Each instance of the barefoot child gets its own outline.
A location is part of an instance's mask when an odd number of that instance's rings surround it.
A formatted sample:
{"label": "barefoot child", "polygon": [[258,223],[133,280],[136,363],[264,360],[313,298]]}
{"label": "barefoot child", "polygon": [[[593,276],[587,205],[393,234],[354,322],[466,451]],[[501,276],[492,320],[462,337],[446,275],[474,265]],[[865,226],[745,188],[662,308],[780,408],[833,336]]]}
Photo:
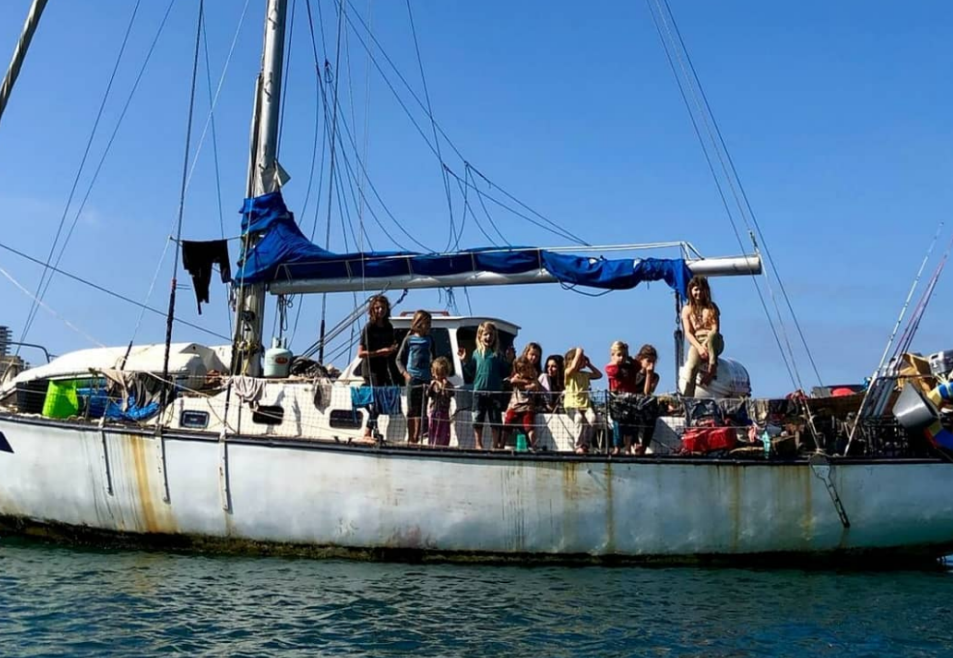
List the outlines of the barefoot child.
{"label": "barefoot child", "polygon": [[402,342],[397,354],[397,365],[407,384],[408,408],[407,412],[408,442],[415,444],[419,442],[424,403],[424,393],[431,380],[431,365],[434,355],[434,344],[430,332],[432,320],[431,314],[423,310],[417,310],[412,320],[410,330]]}
{"label": "barefoot child", "polygon": [[[511,428],[515,426],[522,426],[527,436],[530,450],[535,450],[536,446],[535,420],[536,414],[535,404],[538,398],[538,393],[542,388],[537,380],[538,374],[535,366],[530,360],[524,357],[519,357],[514,364],[514,373],[510,379],[513,390],[504,420],[504,428]],[[501,441],[500,448],[504,447],[505,442]]]}
{"label": "barefoot child", "polygon": [[482,436],[485,422],[490,421],[494,447],[499,444],[502,420],[498,394],[503,390],[503,379],[509,376],[511,368],[510,362],[499,352],[499,339],[496,325],[488,320],[478,326],[476,341],[476,349],[469,359],[464,348],[458,349],[458,355],[461,359],[465,373],[468,377],[473,376],[473,391],[476,414],[473,427],[477,450],[483,450]]}
{"label": "barefoot child", "polygon": [[432,378],[428,388],[428,396],[430,401],[429,420],[429,446],[448,447],[450,443],[450,410],[451,400],[454,394],[454,386],[448,379],[450,368],[450,363],[446,357],[439,357],[434,360],[431,368]]}
{"label": "barefoot child", "polygon": [[717,306],[712,300],[710,288],[707,278],[695,275],[688,283],[689,303],[681,310],[682,322],[684,334],[690,345],[686,363],[687,371],[687,379],[683,393],[684,397],[695,397],[696,379],[703,362],[707,362],[708,368],[702,382],[703,387],[717,377],[717,359],[725,347],[720,331],[720,312]]}
{"label": "barefoot child", "polygon": [[592,426],[595,422],[595,414],[592,408],[589,393],[590,381],[600,379],[602,374],[590,361],[581,347],[569,349],[565,356],[566,369],[565,380],[564,407],[568,416],[573,423],[573,428],[575,451],[578,455],[588,453],[590,440],[590,433]]}

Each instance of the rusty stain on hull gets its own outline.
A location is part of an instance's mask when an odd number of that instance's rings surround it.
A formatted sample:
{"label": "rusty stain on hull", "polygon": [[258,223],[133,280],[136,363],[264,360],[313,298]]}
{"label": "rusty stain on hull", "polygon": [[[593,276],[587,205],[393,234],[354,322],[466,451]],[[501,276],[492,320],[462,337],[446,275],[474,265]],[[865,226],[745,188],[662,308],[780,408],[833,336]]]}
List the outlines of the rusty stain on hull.
{"label": "rusty stain on hull", "polygon": [[161,495],[154,486],[150,471],[156,468],[152,454],[154,447],[151,439],[140,436],[130,435],[124,435],[123,442],[128,448],[132,458],[135,495],[138,502],[138,510],[142,526],[139,531],[149,533],[176,533],[176,528],[172,520],[171,512],[168,505],[161,500]]}

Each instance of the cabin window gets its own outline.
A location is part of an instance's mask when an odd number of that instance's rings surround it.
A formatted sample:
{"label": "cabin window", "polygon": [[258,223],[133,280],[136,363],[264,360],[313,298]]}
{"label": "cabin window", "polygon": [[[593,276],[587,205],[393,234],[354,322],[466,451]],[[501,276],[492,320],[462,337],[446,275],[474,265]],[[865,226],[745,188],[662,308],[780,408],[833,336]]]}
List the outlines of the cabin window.
{"label": "cabin window", "polygon": [[330,411],[329,420],[329,427],[336,429],[344,429],[351,430],[360,429],[363,424],[363,419],[361,414],[356,410],[351,410],[339,409]]}
{"label": "cabin window", "polygon": [[192,429],[202,429],[207,428],[209,421],[209,416],[208,412],[191,410],[183,410],[180,415],[180,427]]}
{"label": "cabin window", "polygon": [[[465,349],[468,356],[472,356],[476,346],[476,341],[477,327],[462,327],[457,330],[457,339],[459,347]],[[515,335],[505,331],[498,329],[499,343],[499,348],[501,353],[514,346],[515,339]],[[464,373],[464,384],[472,384],[473,378]]]}
{"label": "cabin window", "polygon": [[[450,363],[450,370],[449,375],[455,374],[454,360],[454,356],[451,343],[450,333],[447,328],[432,328],[430,335],[433,339],[434,343],[434,358],[441,357],[445,357]],[[410,330],[407,329],[395,329],[395,337],[399,345]]]}
{"label": "cabin window", "polygon": [[254,423],[266,425],[280,425],[283,421],[284,410],[282,406],[278,405],[259,405],[253,412],[252,419]]}

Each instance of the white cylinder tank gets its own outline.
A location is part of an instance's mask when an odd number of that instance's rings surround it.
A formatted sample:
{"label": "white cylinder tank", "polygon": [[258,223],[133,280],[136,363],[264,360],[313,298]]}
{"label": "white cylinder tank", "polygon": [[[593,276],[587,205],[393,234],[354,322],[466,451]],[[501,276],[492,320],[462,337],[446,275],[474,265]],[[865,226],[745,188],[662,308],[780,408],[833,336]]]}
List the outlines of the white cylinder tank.
{"label": "white cylinder tank", "polygon": [[[695,397],[704,398],[715,398],[746,397],[751,395],[751,386],[749,374],[744,366],[734,359],[718,357],[717,377],[706,385],[700,384],[701,374],[699,374],[696,386]],[[683,365],[679,372],[679,391],[683,391],[687,380],[687,367]]]}
{"label": "white cylinder tank", "polygon": [[272,347],[265,351],[264,359],[263,376],[266,378],[287,378],[290,373],[290,369],[293,355],[291,351],[284,347],[283,341],[278,338],[273,338]]}

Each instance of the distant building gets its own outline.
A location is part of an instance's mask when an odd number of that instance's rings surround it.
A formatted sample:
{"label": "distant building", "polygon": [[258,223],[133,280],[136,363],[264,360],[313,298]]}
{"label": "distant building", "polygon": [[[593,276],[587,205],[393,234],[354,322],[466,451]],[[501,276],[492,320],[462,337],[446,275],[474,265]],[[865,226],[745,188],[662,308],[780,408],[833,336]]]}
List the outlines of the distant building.
{"label": "distant building", "polygon": [[0,326],[0,356],[8,356],[10,353],[10,343],[12,340],[12,333],[8,326]]}

